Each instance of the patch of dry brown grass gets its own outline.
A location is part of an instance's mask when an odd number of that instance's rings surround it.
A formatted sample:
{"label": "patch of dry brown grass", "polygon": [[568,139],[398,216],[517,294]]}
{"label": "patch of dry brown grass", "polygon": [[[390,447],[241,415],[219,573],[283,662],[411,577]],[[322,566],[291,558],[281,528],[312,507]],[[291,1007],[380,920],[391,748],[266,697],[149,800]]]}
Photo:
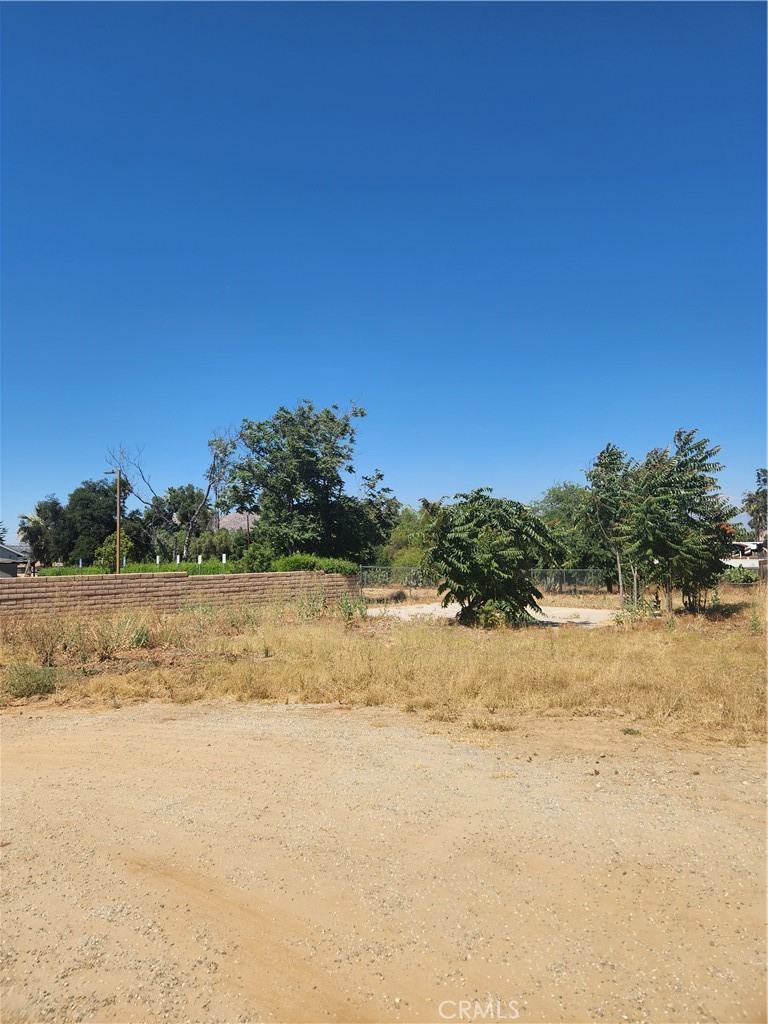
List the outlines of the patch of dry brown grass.
{"label": "patch of dry brown grass", "polygon": [[[168,617],[150,613],[0,623],[0,661],[7,671],[20,664],[58,666],[56,694],[42,699],[60,702],[91,700],[119,702],[154,699],[184,702],[215,698],[399,706],[438,724],[462,720],[476,730],[505,731],[519,713],[620,716],[685,732],[702,732],[740,742],[765,735],[765,619],[763,598],[754,590],[725,595],[721,609],[706,616],[627,620],[623,625],[598,629],[529,627],[483,632],[440,622],[404,623],[388,619],[344,621],[337,615],[294,608],[199,608]],[[6,691],[5,704],[15,701]]]}
{"label": "patch of dry brown grass", "polygon": [[558,607],[579,607],[595,609],[620,609],[622,602],[618,594],[577,592],[567,591],[560,593],[543,592],[542,597],[538,603],[543,606]]}

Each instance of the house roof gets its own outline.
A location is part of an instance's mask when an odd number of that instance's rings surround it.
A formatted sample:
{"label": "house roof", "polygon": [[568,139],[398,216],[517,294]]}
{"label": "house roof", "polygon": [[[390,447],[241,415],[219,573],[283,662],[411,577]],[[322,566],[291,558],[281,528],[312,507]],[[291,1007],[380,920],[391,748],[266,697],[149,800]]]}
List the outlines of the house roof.
{"label": "house roof", "polygon": [[22,562],[26,561],[28,557],[28,553],[23,553],[16,547],[12,547],[5,544],[0,544],[0,561],[7,562]]}

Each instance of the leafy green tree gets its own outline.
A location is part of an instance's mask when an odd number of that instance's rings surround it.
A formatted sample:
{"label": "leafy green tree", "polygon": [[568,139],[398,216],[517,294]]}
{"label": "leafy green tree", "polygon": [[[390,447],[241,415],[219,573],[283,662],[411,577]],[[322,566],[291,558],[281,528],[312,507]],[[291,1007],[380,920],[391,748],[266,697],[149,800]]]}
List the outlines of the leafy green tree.
{"label": "leafy green tree", "polygon": [[134,508],[121,517],[121,553],[123,553],[124,541],[130,543],[131,555],[131,560],[138,562],[147,562],[153,559],[156,552],[151,544],[143,523],[143,517],[141,511]]}
{"label": "leafy green tree", "polygon": [[632,462],[624,451],[609,443],[597,456],[591,468],[586,473],[588,483],[586,500],[587,520],[590,525],[592,536],[610,552],[615,563],[619,594],[623,598],[625,593],[624,562],[627,546],[626,523],[630,508]]}
{"label": "leafy green tree", "polygon": [[228,559],[238,559],[242,557],[247,547],[245,530],[230,531],[226,529],[220,529],[215,531],[207,531],[202,533],[192,541],[190,548],[190,555],[193,559],[202,554],[204,560],[215,559],[220,559],[224,553]]}
{"label": "leafy green tree", "polygon": [[0,520],[0,543],[5,542],[6,536],[6,529],[3,522]]}
{"label": "leafy green tree", "polygon": [[30,546],[32,559],[44,566],[48,566],[59,560],[65,561],[73,542],[73,538],[70,526],[66,519],[64,507],[55,495],[50,494],[36,504],[32,515],[20,515],[18,531],[19,537]]}
{"label": "leafy green tree", "polygon": [[754,539],[753,532],[746,526],[742,523],[737,522],[730,524],[732,526],[731,541],[749,541]]}
{"label": "leafy green tree", "polygon": [[[116,570],[116,555],[117,535],[114,531],[94,552],[93,565],[101,566],[105,574],[114,574]],[[124,557],[127,563],[135,560],[135,554],[132,541],[121,529],[120,546],[121,562]]]}
{"label": "leafy green tree", "polygon": [[309,401],[301,401],[294,411],[281,406],[270,419],[261,421],[243,420],[237,436],[238,450],[232,462],[228,481],[219,498],[220,508],[258,515],[254,541],[277,555],[303,553],[359,560],[386,539],[397,505],[388,490],[382,487],[379,471],[364,479],[362,498],[345,493],[343,475],[351,475],[355,435],[354,419],[365,416],[365,411],[354,404],[344,413],[336,406],[319,410]]}
{"label": "leafy green tree", "polygon": [[563,568],[581,570],[596,569],[602,574],[610,590],[616,579],[616,566],[613,554],[606,544],[600,531],[596,530],[590,518],[590,493],[588,488],[571,482],[558,482],[551,486],[539,500],[531,503],[531,508],[541,519],[564,551]]}
{"label": "leafy green tree", "polygon": [[429,548],[428,533],[428,522],[423,509],[417,510],[405,505],[400,510],[387,542],[378,549],[376,561],[380,564],[399,566],[420,566]]}
{"label": "leafy green tree", "polygon": [[715,458],[721,449],[705,438],[696,438],[697,431],[679,429],[674,436],[674,449],[654,449],[631,472],[625,533],[628,552],[650,582],[657,582],[664,588],[667,611],[672,612],[672,594],[675,586],[681,589],[685,609],[695,613],[704,609],[707,593],[716,583],[723,570],[722,558],[726,558],[730,547],[732,530],[727,521],[738,512],[718,490],[716,475],[723,467]]}
{"label": "leafy green tree", "polygon": [[393,496],[389,488],[381,486],[383,475],[378,470],[369,476],[364,476],[361,496],[342,494],[338,502],[338,521],[336,539],[337,554],[332,556],[355,561],[359,564],[374,562],[383,541],[390,532],[400,510],[400,503]]}
{"label": "leafy green tree", "polygon": [[[85,564],[92,564],[96,550],[111,533],[115,532],[116,514],[116,482],[102,479],[85,481],[71,492],[64,510],[64,517],[72,542],[65,556],[65,560],[72,563],[82,559]],[[125,515],[125,502],[130,492],[130,486],[126,480],[121,488],[121,517]]]}
{"label": "leafy green tree", "polygon": [[749,515],[749,526],[752,531],[754,539],[760,541],[765,540],[768,532],[768,469],[762,468],[756,471],[756,487],[754,491],[743,493],[743,511]]}
{"label": "leafy green tree", "polygon": [[422,502],[423,508],[429,520],[431,545],[426,558],[426,567],[441,579],[438,590],[443,596],[443,607],[454,601],[462,605],[458,620],[464,624],[489,623],[498,617],[509,622],[519,622],[530,618],[528,608],[537,609],[541,595],[532,582],[529,571],[542,558],[554,559],[563,554],[544,524],[528,507],[508,499],[492,498],[489,487],[455,495],[454,504]]}
{"label": "leafy green tree", "polygon": [[639,463],[611,443],[604,448],[587,474],[589,517],[595,531],[612,553],[616,563],[620,594],[625,595],[627,570],[631,571],[633,600],[638,600],[640,578],[663,587],[668,611],[672,611],[672,594],[675,587],[681,589],[686,610],[697,612],[705,606],[707,593],[715,584],[722,570],[722,560],[728,553],[733,529],[727,521],[737,513],[719,491],[715,475],[723,468],[715,459],[720,450],[705,438],[697,438],[697,430],[679,430],[675,432],[673,448],[655,448]]}

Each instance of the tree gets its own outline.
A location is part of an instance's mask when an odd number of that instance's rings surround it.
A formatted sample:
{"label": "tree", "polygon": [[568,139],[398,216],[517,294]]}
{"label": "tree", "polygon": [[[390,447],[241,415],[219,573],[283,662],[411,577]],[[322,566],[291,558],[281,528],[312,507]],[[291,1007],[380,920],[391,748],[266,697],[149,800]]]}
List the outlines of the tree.
{"label": "tree", "polygon": [[588,488],[572,482],[557,482],[545,491],[541,499],[531,503],[531,508],[545,524],[553,537],[564,550],[563,568],[580,570],[595,569],[601,573],[610,588],[616,579],[616,566],[614,557],[600,532],[595,529],[590,519],[590,493]]}
{"label": "tree", "polygon": [[652,449],[641,463],[628,459],[624,452],[610,444],[602,451],[588,473],[591,519],[616,558],[620,592],[625,595],[624,565],[632,571],[634,602],[638,599],[640,573],[646,582],[655,582],[665,590],[667,611],[671,612],[673,588],[681,588],[685,610],[697,612],[704,608],[707,594],[722,572],[722,562],[730,547],[732,528],[727,521],[737,512],[718,491],[716,475],[723,467],[714,459],[720,450],[705,438],[697,438],[697,431],[680,429],[674,434],[674,447]]}
{"label": "tree", "polygon": [[[70,494],[64,510],[64,517],[70,540],[66,553],[63,557],[65,561],[75,562],[81,559],[86,564],[92,564],[96,550],[111,533],[115,532],[116,514],[116,481],[100,480],[86,480]],[[125,513],[125,502],[130,492],[130,487],[127,481],[121,488],[121,518]]]}
{"label": "tree", "polygon": [[317,410],[312,402],[304,400],[293,411],[282,406],[270,419],[259,421],[244,419],[237,435],[237,452],[219,502],[221,509],[245,512],[259,516],[255,531],[257,542],[277,555],[303,553],[356,559],[369,556],[387,535],[399,504],[381,484],[382,477],[378,470],[364,479],[362,498],[345,493],[344,474],[351,475],[355,435],[354,420],[365,416],[365,410],[353,404],[347,412],[341,412],[337,406]]}
{"label": "tree", "polygon": [[397,566],[420,566],[429,548],[429,542],[427,537],[428,521],[423,508],[418,510],[405,505],[400,510],[396,521],[390,532],[387,542],[378,551],[378,561],[382,564]]}
{"label": "tree", "polygon": [[30,547],[32,560],[46,567],[56,561],[65,560],[73,540],[69,524],[66,520],[64,507],[55,495],[50,494],[36,504],[32,514],[19,516],[18,536]]}
{"label": "tree", "polygon": [[383,474],[377,470],[372,474],[364,477],[360,496],[344,494],[339,497],[337,510],[338,524],[336,539],[338,555],[333,557],[349,558],[360,563],[375,562],[378,551],[397,520],[401,506],[399,501],[392,494],[391,489],[382,486]]}
{"label": "tree", "polygon": [[625,586],[623,564],[626,547],[626,520],[629,510],[629,501],[632,464],[624,451],[609,443],[597,456],[591,468],[585,474],[588,480],[587,497],[587,513],[593,536],[605,545],[614,559],[620,596],[624,598]]}
{"label": "tree", "polygon": [[648,580],[657,582],[664,587],[667,611],[672,612],[672,593],[675,586],[681,588],[685,610],[699,613],[705,606],[707,593],[716,583],[723,570],[722,558],[726,558],[730,547],[732,530],[727,521],[738,512],[719,492],[715,475],[724,467],[714,459],[721,449],[705,438],[696,438],[697,431],[680,429],[674,434],[674,449],[654,449],[633,469],[625,530],[628,551],[635,563],[642,566]]}
{"label": "tree", "polygon": [[191,483],[178,487],[169,487],[162,496],[155,490],[144,467],[142,448],[133,453],[121,445],[108,451],[108,461],[115,469],[119,469],[135,497],[145,508],[141,521],[147,541],[152,550],[168,561],[173,561],[178,554],[184,562],[189,558],[192,540],[210,527],[212,514],[211,499],[218,494],[229,472],[231,457],[235,447],[234,439],[225,432],[208,441],[209,457],[204,476],[204,488]]}
{"label": "tree", "polygon": [[4,543],[6,538],[6,529],[2,521],[0,521],[0,543]]}
{"label": "tree", "polygon": [[768,469],[763,468],[756,471],[756,489],[751,492],[745,492],[743,496],[743,511],[749,515],[749,525],[755,540],[764,541],[768,532]]}
{"label": "tree", "polygon": [[[117,550],[117,535],[115,531],[106,538],[100,546],[94,552],[93,564],[102,567],[102,571],[106,574],[114,574],[116,570]],[[125,559],[126,563],[134,561],[135,555],[133,544],[130,538],[123,534],[121,529],[120,548],[121,558]]]}
{"label": "tree", "polygon": [[465,624],[494,621],[497,617],[507,621],[523,621],[529,618],[529,608],[538,609],[537,601],[542,596],[532,583],[530,570],[543,556],[552,559],[562,554],[543,522],[527,507],[509,499],[492,498],[489,487],[455,495],[455,504],[421,502],[429,521],[431,545],[425,561],[426,567],[441,579],[438,590],[443,596],[443,607],[454,601],[462,605],[458,620]]}

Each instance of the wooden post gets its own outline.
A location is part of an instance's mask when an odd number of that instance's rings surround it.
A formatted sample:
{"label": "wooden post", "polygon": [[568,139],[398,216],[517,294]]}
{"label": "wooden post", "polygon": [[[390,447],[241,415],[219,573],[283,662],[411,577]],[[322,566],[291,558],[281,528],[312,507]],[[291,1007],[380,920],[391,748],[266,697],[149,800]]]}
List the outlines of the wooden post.
{"label": "wooden post", "polygon": [[120,534],[121,494],[121,475],[119,467],[116,471],[116,494],[117,498],[116,503],[116,573],[120,574]]}

